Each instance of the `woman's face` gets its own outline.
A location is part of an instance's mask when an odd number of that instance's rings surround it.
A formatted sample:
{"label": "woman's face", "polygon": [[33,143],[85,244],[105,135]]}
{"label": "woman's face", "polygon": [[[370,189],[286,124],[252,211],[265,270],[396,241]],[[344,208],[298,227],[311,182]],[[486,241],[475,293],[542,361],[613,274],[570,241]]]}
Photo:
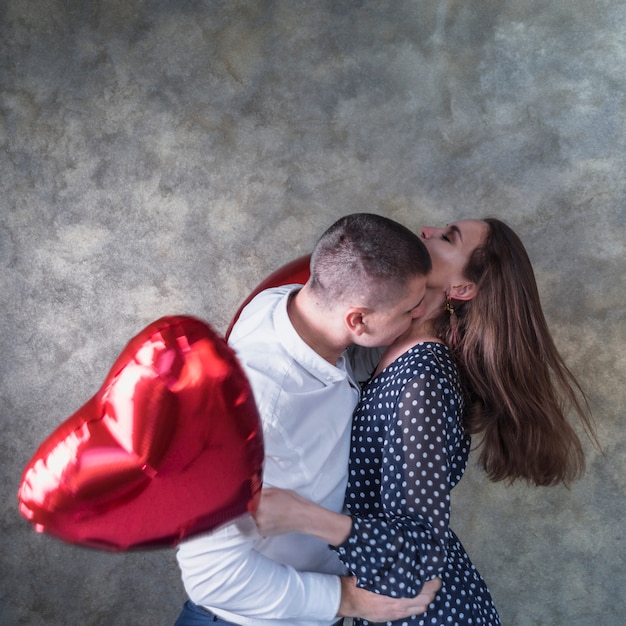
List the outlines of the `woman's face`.
{"label": "woman's face", "polygon": [[488,232],[488,224],[481,220],[472,219],[454,222],[447,225],[443,228],[423,227],[420,235],[431,256],[433,268],[427,282],[429,288],[442,289],[448,294],[452,288],[467,282],[463,274],[463,270],[475,248],[482,243]]}

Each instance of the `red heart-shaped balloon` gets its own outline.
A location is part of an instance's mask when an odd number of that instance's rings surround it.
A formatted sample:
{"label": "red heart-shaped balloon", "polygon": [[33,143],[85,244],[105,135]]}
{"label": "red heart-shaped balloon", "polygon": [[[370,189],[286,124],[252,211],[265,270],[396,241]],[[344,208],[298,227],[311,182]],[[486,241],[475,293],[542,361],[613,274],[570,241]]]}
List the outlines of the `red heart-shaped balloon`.
{"label": "red heart-shaped balloon", "polygon": [[68,542],[114,551],[175,545],[180,539],[208,530],[256,508],[260,494],[263,457],[262,431],[251,388],[232,350],[206,323],[190,317],[176,316],[157,320],[132,339],[118,358],[98,393],[44,441],[24,470],[18,496],[21,513],[41,532],[45,531]]}

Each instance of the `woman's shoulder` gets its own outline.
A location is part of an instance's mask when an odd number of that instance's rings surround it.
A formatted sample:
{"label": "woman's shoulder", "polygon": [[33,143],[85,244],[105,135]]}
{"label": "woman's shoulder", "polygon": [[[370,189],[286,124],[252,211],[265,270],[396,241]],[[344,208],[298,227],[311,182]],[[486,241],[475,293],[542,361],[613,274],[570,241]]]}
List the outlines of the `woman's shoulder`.
{"label": "woman's shoulder", "polygon": [[450,349],[447,345],[440,342],[425,341],[417,344],[407,351],[403,356],[404,360],[403,365],[405,375],[410,374],[410,379],[429,377],[433,379],[446,380],[454,386],[458,384],[459,373]]}
{"label": "woman's shoulder", "polygon": [[426,363],[435,366],[442,366],[442,361],[445,361],[446,365],[452,362],[452,357],[450,349],[447,345],[441,342],[433,341],[423,341],[416,344],[405,352],[406,361]]}
{"label": "woman's shoulder", "polygon": [[422,377],[427,372],[436,377],[444,376],[449,377],[451,373],[456,371],[450,350],[447,345],[437,341],[419,341],[404,351],[384,367],[371,381],[390,383],[407,382],[416,377]]}

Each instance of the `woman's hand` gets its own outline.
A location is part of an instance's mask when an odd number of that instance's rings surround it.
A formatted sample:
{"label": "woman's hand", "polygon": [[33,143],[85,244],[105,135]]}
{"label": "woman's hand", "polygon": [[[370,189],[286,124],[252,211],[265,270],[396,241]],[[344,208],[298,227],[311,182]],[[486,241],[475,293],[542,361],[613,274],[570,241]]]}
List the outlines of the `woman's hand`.
{"label": "woman's hand", "polygon": [[298,532],[316,537],[332,545],[339,545],[344,542],[349,535],[353,523],[349,516],[333,512],[318,505],[302,497],[293,491],[275,488],[268,488],[263,490],[258,508],[253,515],[260,534],[264,536],[272,536],[294,532]]}
{"label": "woman's hand", "polygon": [[258,509],[253,514],[259,533],[263,536],[272,536],[295,532],[303,532],[299,526],[302,522],[304,511],[309,502],[291,490],[275,488],[263,489]]}

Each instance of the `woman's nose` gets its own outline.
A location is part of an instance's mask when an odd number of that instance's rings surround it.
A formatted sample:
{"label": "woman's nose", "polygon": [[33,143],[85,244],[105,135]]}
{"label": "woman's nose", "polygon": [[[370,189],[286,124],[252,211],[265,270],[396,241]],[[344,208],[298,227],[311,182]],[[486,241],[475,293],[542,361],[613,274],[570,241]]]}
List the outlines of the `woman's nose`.
{"label": "woman's nose", "polygon": [[423,239],[429,239],[436,235],[441,229],[427,226],[422,228],[421,234]]}

